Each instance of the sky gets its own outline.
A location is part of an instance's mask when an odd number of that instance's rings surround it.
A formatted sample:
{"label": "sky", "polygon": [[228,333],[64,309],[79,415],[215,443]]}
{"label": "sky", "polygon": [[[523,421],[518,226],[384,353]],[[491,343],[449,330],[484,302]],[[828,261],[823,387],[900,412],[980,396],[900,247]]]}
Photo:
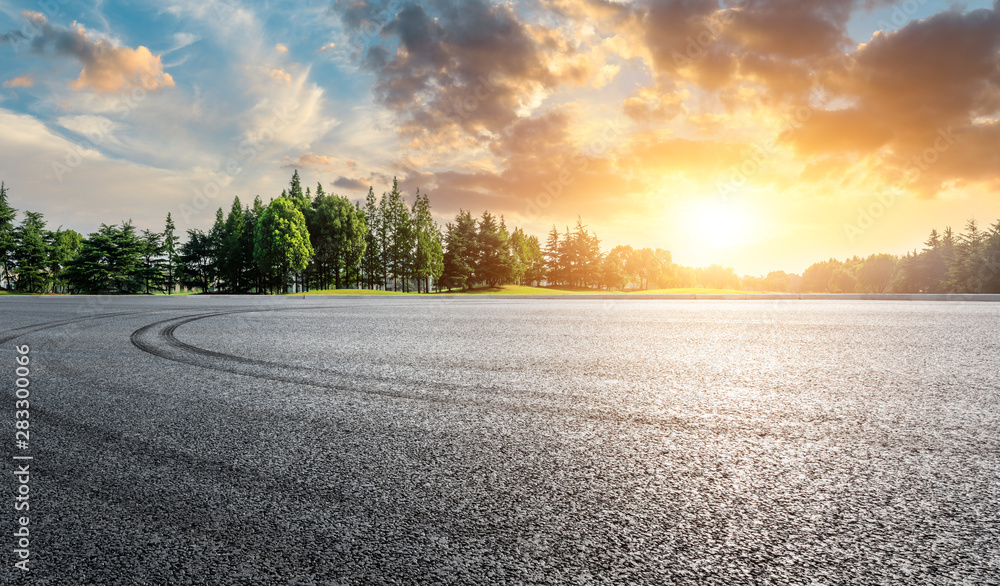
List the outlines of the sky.
{"label": "sky", "polygon": [[617,245],[668,249],[677,263],[696,267],[717,263],[754,276],[777,270],[800,272],[814,261],[883,252],[898,254],[920,247],[932,228],[961,228],[970,217],[987,226],[1000,217],[1000,0],[966,2],[857,0],[471,1],[348,0],[291,2],[0,0],[0,174],[15,208],[42,212],[49,224],[83,232],[130,219],[140,228],[161,229],[169,211],[180,229],[211,227],[217,208],[278,196],[297,168],[304,184],[355,199],[389,190],[394,176],[410,201],[418,189],[427,194],[442,226],[461,209],[491,212],[543,239],[554,224],[561,232],[581,219],[607,250]]}

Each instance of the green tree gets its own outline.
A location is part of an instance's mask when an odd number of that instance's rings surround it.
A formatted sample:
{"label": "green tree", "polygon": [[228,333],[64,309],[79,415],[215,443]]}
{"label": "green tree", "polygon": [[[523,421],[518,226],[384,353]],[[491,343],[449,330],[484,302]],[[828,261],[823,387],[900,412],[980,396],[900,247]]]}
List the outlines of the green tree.
{"label": "green tree", "polygon": [[318,185],[316,195],[312,202],[312,210],[307,218],[307,225],[312,246],[315,252],[314,263],[317,268],[317,282],[321,288],[329,288],[332,282],[336,289],[342,289],[352,272],[358,267],[365,252],[367,229],[363,212],[355,207],[346,197],[325,193],[321,185]]}
{"label": "green tree", "polygon": [[204,293],[211,291],[212,285],[215,281],[217,272],[217,253],[215,239],[209,234],[197,229],[188,229],[188,240],[183,244],[180,250],[180,257],[183,268],[181,275],[181,283],[186,287],[199,289]]}
{"label": "green tree", "polygon": [[444,269],[443,250],[440,232],[432,217],[429,199],[426,194],[421,194],[418,188],[416,197],[411,212],[411,225],[415,238],[413,270],[413,275],[417,281],[417,293],[421,291],[421,282],[424,283],[424,291],[429,293],[430,281],[439,279]]}
{"label": "green tree", "polygon": [[485,283],[493,288],[508,282],[510,263],[510,251],[495,217],[489,211],[485,211],[479,221],[475,241],[475,262],[473,272],[475,281]]}
{"label": "green tree", "polygon": [[947,260],[948,268],[947,289],[953,293],[981,293],[983,286],[983,279],[979,276],[980,266],[984,264],[986,247],[988,234],[980,229],[975,219],[971,219],[966,224],[966,229],[958,239],[954,246],[954,256]]}
{"label": "green tree", "polygon": [[566,272],[563,262],[562,248],[563,243],[560,239],[560,235],[554,224],[548,235],[546,244],[543,254],[545,258],[545,278],[548,285],[558,285],[563,282]]}
{"label": "green tree", "polygon": [[264,290],[263,274],[257,264],[255,258],[255,235],[256,227],[266,208],[265,208],[259,195],[254,198],[253,206],[245,208],[244,212],[245,224],[243,234],[240,241],[241,263],[246,269],[246,280],[248,290],[254,290],[259,293]]}
{"label": "green tree", "polygon": [[466,290],[472,286],[471,281],[475,264],[476,232],[476,222],[469,211],[461,210],[456,217],[455,222],[446,224],[445,246],[443,262],[444,266],[440,284],[448,289],[459,288]]}
{"label": "green tree", "polygon": [[182,269],[182,265],[179,261],[179,237],[175,235],[176,228],[175,224],[170,213],[168,212],[165,223],[165,229],[163,233],[163,252],[165,256],[164,271],[164,284],[168,295],[172,293],[179,280],[179,274]]}
{"label": "green tree", "polygon": [[67,264],[66,278],[73,293],[82,293],[134,294],[142,291],[144,285],[141,275],[142,262],[141,255],[143,245],[130,221],[119,226],[102,224],[97,232],[91,234],[83,241],[78,254]]}
{"label": "green tree", "polygon": [[74,230],[64,230],[60,228],[53,232],[47,232],[47,238],[49,251],[48,268],[52,283],[53,291],[59,293],[68,291],[69,285],[65,273],[67,265],[76,257],[82,247],[83,236]]}
{"label": "green tree", "polygon": [[219,269],[220,277],[227,290],[238,293],[244,293],[249,291],[248,273],[251,267],[247,262],[248,258],[244,251],[243,247],[246,243],[245,234],[247,230],[247,214],[244,210],[238,196],[234,199],[221,231],[219,258]]}
{"label": "green tree", "polygon": [[300,273],[305,269],[314,253],[303,214],[292,202],[285,198],[280,198],[271,202],[265,210],[255,228],[255,260],[271,290],[280,291],[285,287],[292,273]]}
{"label": "green tree", "polygon": [[411,223],[409,209],[398,189],[398,182],[394,177],[392,189],[388,194],[384,194],[380,206],[381,223],[380,228],[385,267],[388,273],[386,277],[391,277],[393,281],[393,291],[398,290],[401,280],[404,290],[408,290],[408,281],[412,272],[411,264],[415,245],[413,229]]}
{"label": "green tree", "polygon": [[165,260],[163,255],[165,251],[162,234],[144,229],[139,237],[141,243],[140,254],[142,262],[139,274],[144,286],[144,293],[149,294],[153,291],[162,291],[165,287]]}
{"label": "green tree", "polygon": [[14,255],[16,247],[15,234],[15,228],[16,210],[8,204],[8,191],[4,183],[0,180],[0,281],[10,288],[14,263]]}
{"label": "green tree", "polygon": [[361,269],[365,279],[365,286],[369,289],[379,289],[384,288],[385,282],[384,275],[382,241],[379,235],[383,233],[382,221],[379,203],[374,193],[373,187],[370,186],[365,202],[364,214],[367,227],[367,231],[365,235],[365,251],[362,261]]}
{"label": "green tree", "polygon": [[25,216],[20,225],[14,231],[15,244],[14,259],[17,269],[17,288],[29,292],[44,292],[47,288],[49,275],[48,271],[49,249],[45,236],[45,224],[42,214],[37,212],[25,212]]}

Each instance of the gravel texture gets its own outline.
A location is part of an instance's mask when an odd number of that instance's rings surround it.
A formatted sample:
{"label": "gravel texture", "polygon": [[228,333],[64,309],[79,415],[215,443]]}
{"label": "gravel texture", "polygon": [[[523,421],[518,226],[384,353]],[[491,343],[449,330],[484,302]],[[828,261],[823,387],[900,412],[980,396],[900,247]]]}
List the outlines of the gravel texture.
{"label": "gravel texture", "polygon": [[[13,569],[13,537],[0,538],[2,584],[506,584],[1000,584],[1000,304],[904,301],[664,301],[660,300],[351,298],[0,298],[0,417],[7,432],[0,531],[10,537],[15,527],[13,455],[31,453],[31,573]],[[15,343],[31,345],[31,447],[26,453],[13,448]]]}

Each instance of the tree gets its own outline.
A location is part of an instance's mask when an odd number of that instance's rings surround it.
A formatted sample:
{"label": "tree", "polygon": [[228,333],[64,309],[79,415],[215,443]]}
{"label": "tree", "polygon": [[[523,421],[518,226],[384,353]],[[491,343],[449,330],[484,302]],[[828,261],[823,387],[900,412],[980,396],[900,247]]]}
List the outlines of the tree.
{"label": "tree", "polygon": [[841,266],[834,269],[827,287],[830,292],[837,293],[854,293],[856,288],[856,278],[848,268]]}
{"label": "tree", "polygon": [[792,276],[784,271],[771,271],[765,276],[763,286],[765,290],[776,292],[789,292],[791,289]]}
{"label": "tree", "polygon": [[696,270],[698,281],[702,287],[716,289],[738,289],[742,286],[739,278],[731,267],[722,267],[721,265],[713,264],[706,268]]}
{"label": "tree", "polygon": [[4,183],[0,180],[0,281],[8,287],[12,286],[11,281],[14,258],[14,253],[16,246],[14,235],[15,226],[16,210],[8,204],[8,192]]}
{"label": "tree", "polygon": [[64,230],[60,228],[53,232],[47,232],[49,253],[48,268],[54,292],[67,292],[69,286],[65,273],[67,265],[77,256],[81,248],[83,239],[82,235],[73,230]]}
{"label": "tree", "polygon": [[545,272],[545,260],[543,255],[538,237],[534,235],[527,235],[519,228],[515,230],[515,234],[520,234],[524,244],[520,246],[520,252],[521,262],[524,266],[524,270],[523,281],[529,285],[534,284],[535,286],[539,285],[544,278]]}
{"label": "tree", "polygon": [[857,274],[856,285],[861,291],[875,293],[884,293],[895,276],[898,264],[898,258],[888,254],[874,254],[865,259]]}
{"label": "tree", "polygon": [[476,222],[469,211],[461,210],[456,217],[455,222],[446,224],[445,247],[443,261],[444,266],[441,278],[441,284],[449,289],[458,288],[466,290],[472,285],[471,280],[475,264],[476,232]]}
{"label": "tree", "polygon": [[364,215],[367,226],[365,237],[365,251],[362,259],[361,270],[364,275],[367,288],[371,289],[384,288],[385,283],[384,274],[382,240],[380,236],[383,231],[383,224],[377,199],[374,194],[374,188],[370,186],[365,202]]}
{"label": "tree", "polygon": [[510,253],[508,245],[495,218],[489,211],[485,211],[478,223],[478,230],[474,241],[475,261],[473,271],[475,282],[482,282],[492,287],[496,287],[507,282],[510,265]]}
{"label": "tree", "polygon": [[970,219],[966,224],[966,229],[954,245],[954,256],[947,261],[948,267],[947,287],[950,292],[957,293],[977,293],[982,292],[983,282],[979,275],[979,268],[984,262],[984,256],[987,240],[987,234],[980,229],[975,219]]}
{"label": "tree", "polygon": [[341,289],[347,277],[360,263],[365,252],[367,227],[364,214],[351,203],[347,198],[335,195],[328,195],[323,191],[322,186],[318,184],[316,195],[312,202],[312,210],[307,218],[307,226],[313,249],[315,251],[314,262],[317,274],[317,282],[320,288],[329,288],[331,280],[336,289]]}
{"label": "tree", "polygon": [[802,274],[801,289],[804,292],[829,292],[828,286],[835,270],[843,266],[840,261],[831,258],[827,261],[823,261],[815,263],[807,268]]}
{"label": "tree", "polygon": [[219,244],[219,275],[227,290],[238,293],[244,293],[249,291],[248,273],[251,267],[243,248],[246,243],[245,234],[247,230],[247,214],[242,207],[238,195],[232,203],[231,208],[222,226]]}
{"label": "tree", "polygon": [[140,251],[142,262],[139,273],[144,284],[144,292],[149,295],[152,290],[161,291],[165,288],[164,263],[164,247],[162,234],[145,229],[141,233],[140,240],[141,244]]}
{"label": "tree", "polygon": [[213,238],[202,230],[194,229],[188,229],[188,240],[181,247],[180,256],[183,269],[181,273],[181,282],[185,287],[201,289],[204,294],[211,291],[212,284],[215,280],[217,269],[217,252]]}
{"label": "tree", "polygon": [[76,257],[67,263],[66,278],[72,292],[82,293],[135,294],[143,289],[143,282],[140,272],[142,264],[141,258],[142,242],[135,232],[134,226],[128,221],[119,226],[102,224],[97,232],[91,234],[84,240]]}
{"label": "tree", "polygon": [[413,275],[417,280],[417,293],[421,291],[421,282],[424,282],[424,291],[429,293],[430,279],[438,280],[444,270],[443,251],[439,229],[433,219],[428,196],[420,193],[418,189],[411,213],[411,224],[414,237],[414,252]]}
{"label": "tree", "polygon": [[387,278],[391,277],[393,281],[393,290],[398,290],[401,280],[404,290],[408,290],[408,280],[412,272],[410,264],[413,257],[414,241],[413,229],[410,218],[410,211],[398,189],[398,182],[394,177],[392,189],[388,194],[383,194],[380,209],[381,223],[379,227],[381,231],[380,237],[384,258],[384,267],[387,272]]}
{"label": "tree", "polygon": [[287,198],[277,198],[266,208],[255,229],[255,242],[254,257],[270,289],[274,291],[284,289],[290,275],[305,270],[314,252],[311,243],[303,214]]}
{"label": "tree", "polygon": [[546,244],[543,254],[545,258],[545,279],[549,285],[557,285],[561,283],[564,277],[566,272],[563,264],[562,243],[557,229],[554,224],[548,235]]}
{"label": "tree", "polygon": [[42,292],[47,289],[48,281],[48,270],[49,248],[45,238],[45,224],[42,214],[37,212],[25,212],[25,216],[20,225],[15,230],[14,236],[15,242],[14,259],[17,269],[17,288],[29,292]]}
{"label": "tree", "polygon": [[266,208],[263,205],[259,195],[254,198],[253,206],[244,209],[245,226],[240,243],[241,263],[246,269],[246,281],[248,290],[255,290],[259,293],[264,290],[263,275],[255,260],[255,229]]}
{"label": "tree", "polygon": [[612,249],[605,257],[602,263],[601,276],[601,283],[608,289],[616,288],[623,291],[627,285],[633,278],[629,273],[626,267],[631,264],[631,258],[634,253],[633,247],[619,245]]}
{"label": "tree", "polygon": [[163,233],[163,252],[165,256],[164,271],[164,282],[166,289],[168,295],[172,293],[178,281],[178,278],[181,267],[178,256],[178,248],[179,238],[175,233],[176,227],[174,222],[170,213],[168,212],[165,223],[165,229]]}

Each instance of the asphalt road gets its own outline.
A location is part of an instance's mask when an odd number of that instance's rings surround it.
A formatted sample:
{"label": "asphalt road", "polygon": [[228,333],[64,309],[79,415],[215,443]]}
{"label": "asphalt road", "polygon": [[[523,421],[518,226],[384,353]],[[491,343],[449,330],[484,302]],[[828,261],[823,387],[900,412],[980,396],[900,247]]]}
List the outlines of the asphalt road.
{"label": "asphalt road", "polygon": [[[505,583],[626,584],[1000,584],[1000,304],[877,301],[730,301],[429,299],[425,298],[59,298],[0,297],[0,420],[5,421],[0,524],[3,584],[501,584]],[[30,433],[28,448],[15,445],[17,346],[29,345]],[[29,487],[29,573],[15,568],[20,512],[14,510],[21,483]],[[12,473],[28,462],[30,478]]]}

